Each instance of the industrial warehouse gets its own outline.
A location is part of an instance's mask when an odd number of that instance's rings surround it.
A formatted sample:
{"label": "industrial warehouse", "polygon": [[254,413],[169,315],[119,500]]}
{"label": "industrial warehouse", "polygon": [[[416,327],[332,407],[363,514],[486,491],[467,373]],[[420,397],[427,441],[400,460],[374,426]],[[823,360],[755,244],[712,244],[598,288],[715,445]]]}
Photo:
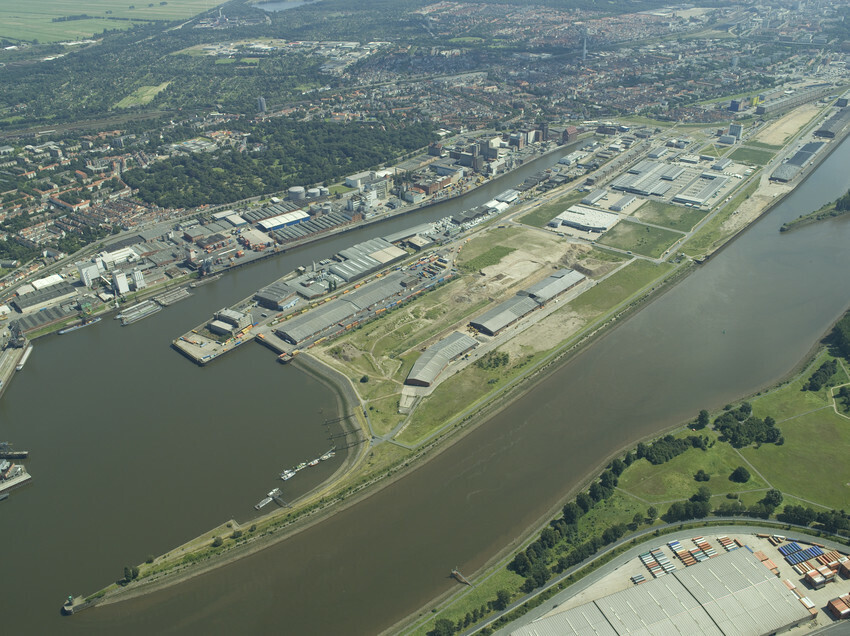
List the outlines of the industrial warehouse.
{"label": "industrial warehouse", "polygon": [[820,151],[824,144],[823,142],[811,142],[806,144],[797,152],[771,174],[770,179],[775,181],[784,182],[790,181],[797,177],[808,164],[812,161],[815,154]]}
{"label": "industrial warehouse", "polygon": [[549,615],[512,632],[512,636],[561,636],[566,635],[623,636],[631,634],[684,634],[712,636],[757,636],[780,633],[812,620],[811,613],[790,588],[778,578],[748,549],[736,549],[680,570],[675,570],[666,575],[567,610]]}
{"label": "industrial warehouse", "polygon": [[411,386],[430,387],[450,362],[464,355],[476,347],[478,343],[474,338],[459,332],[455,332],[430,347],[416,360],[404,383]]}
{"label": "industrial warehouse", "polygon": [[394,272],[381,279],[373,282],[367,287],[348,293],[344,297],[328,302],[304,315],[290,320],[282,327],[276,330],[276,335],[292,345],[297,345],[309,339],[331,330],[346,322],[351,324],[361,312],[366,312],[382,302],[392,306],[398,303],[406,291],[410,294],[405,281],[410,277],[402,272]]}
{"label": "industrial warehouse", "polygon": [[503,330],[544,305],[549,301],[579,284],[586,276],[573,270],[564,268],[553,274],[526,290],[522,290],[512,297],[486,312],[469,323],[474,329],[489,336],[495,336]]}

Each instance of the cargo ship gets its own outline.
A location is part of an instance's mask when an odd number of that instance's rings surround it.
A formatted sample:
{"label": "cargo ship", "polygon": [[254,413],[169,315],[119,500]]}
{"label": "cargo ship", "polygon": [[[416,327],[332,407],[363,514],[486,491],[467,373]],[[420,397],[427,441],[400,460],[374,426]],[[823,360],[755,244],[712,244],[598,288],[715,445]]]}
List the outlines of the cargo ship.
{"label": "cargo ship", "polygon": [[207,276],[193,282],[191,282],[189,286],[192,288],[196,288],[203,285],[213,282],[221,278],[221,274],[217,274],[213,276]]}
{"label": "cargo ship", "polygon": [[123,310],[121,317],[122,326],[126,326],[150,316],[160,311],[162,307],[151,300],[146,300]]}
{"label": "cargo ship", "polygon": [[59,330],[58,333],[59,335],[63,335],[83,328],[91,325],[101,321],[101,317],[97,317],[90,320],[82,322],[76,325]]}
{"label": "cargo ship", "polygon": [[33,347],[32,343],[29,343],[20,361],[16,366],[16,371],[21,371],[26,363],[31,354]]}

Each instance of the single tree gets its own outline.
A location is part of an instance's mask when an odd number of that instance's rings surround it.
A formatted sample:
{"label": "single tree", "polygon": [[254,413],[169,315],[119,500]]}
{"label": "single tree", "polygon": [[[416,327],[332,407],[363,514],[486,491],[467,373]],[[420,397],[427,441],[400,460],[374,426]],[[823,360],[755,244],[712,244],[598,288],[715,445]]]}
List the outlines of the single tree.
{"label": "single tree", "polygon": [[658,511],[654,506],[650,506],[647,510],[647,517],[650,521],[650,523],[653,523],[658,517]]}
{"label": "single tree", "polygon": [[732,472],[729,478],[732,481],[739,483],[745,483],[750,480],[751,476],[748,470],[744,466],[740,466]]}

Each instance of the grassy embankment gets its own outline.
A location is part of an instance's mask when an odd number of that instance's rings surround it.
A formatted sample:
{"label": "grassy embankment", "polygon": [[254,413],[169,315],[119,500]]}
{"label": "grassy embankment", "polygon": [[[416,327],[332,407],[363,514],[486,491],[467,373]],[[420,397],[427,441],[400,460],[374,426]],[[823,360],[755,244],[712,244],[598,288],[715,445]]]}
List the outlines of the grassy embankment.
{"label": "grassy embankment", "polygon": [[[664,463],[655,465],[644,459],[637,459],[623,471],[613,495],[597,504],[577,522],[576,535],[553,545],[551,563],[586,540],[617,524],[623,524],[631,531],[662,525],[662,518],[673,503],[688,501],[702,485],[711,492],[710,506],[715,509],[724,502],[739,501],[747,507],[761,500],[769,489],[779,489],[783,495],[783,503],[775,511],[780,512],[784,505],[800,505],[820,510],[847,508],[850,465],[842,459],[850,440],[850,415],[836,413],[833,396],[838,386],[850,382],[844,363],[839,362],[839,370],[820,391],[801,391],[802,387],[817,367],[833,357],[824,348],[800,374],[789,382],[751,398],[753,415],[760,418],[773,417],[785,440],[783,445],[754,444],[738,449],[721,440],[719,433],[709,428],[692,431],[692,421],[673,434],[679,438],[700,434],[707,439],[707,450],[691,448]],[[473,589],[462,588],[430,617],[425,616],[407,633],[425,635],[432,629],[438,617],[463,626],[468,615],[482,618],[493,611],[497,591],[505,590],[513,600],[523,595],[524,578],[505,567],[516,555],[512,553],[490,571],[479,576]],[[750,480],[744,484],[731,481],[729,477],[738,466],[745,466],[751,474]],[[592,571],[592,565],[567,580],[573,582]],[[709,477],[708,481],[695,481],[695,474],[702,469]],[[655,508],[658,520],[650,520],[649,506]],[[850,412],[850,406],[840,405],[839,412]]]}
{"label": "grassy embankment", "polygon": [[519,222],[536,227],[543,227],[556,216],[581,200],[586,194],[574,191],[571,191],[555,200],[543,204],[518,219]]}

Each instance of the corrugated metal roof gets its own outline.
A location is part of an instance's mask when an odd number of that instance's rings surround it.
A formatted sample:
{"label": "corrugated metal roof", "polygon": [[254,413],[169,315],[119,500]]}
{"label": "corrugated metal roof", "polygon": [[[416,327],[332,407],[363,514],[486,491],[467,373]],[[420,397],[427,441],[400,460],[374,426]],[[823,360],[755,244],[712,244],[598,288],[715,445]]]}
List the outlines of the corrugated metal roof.
{"label": "corrugated metal roof", "polygon": [[617,633],[597,607],[591,603],[564,611],[545,619],[531,623],[513,632],[511,636],[562,636],[566,634],[573,634],[579,636],[617,636]]}
{"label": "corrugated metal roof", "polygon": [[293,341],[297,344],[326,329],[354,315],[357,311],[357,307],[343,299],[337,299],[296,318],[291,319],[276,331],[280,336]]}
{"label": "corrugated metal roof", "polygon": [[565,611],[545,617],[512,632],[512,636],[555,636],[597,634],[624,636],[653,636],[673,634],[692,636],[760,636],[783,630],[808,619],[809,613],[786,586],[768,571],[753,554],[746,550],[736,550],[665,576]]}
{"label": "corrugated metal roof", "polygon": [[408,381],[430,385],[453,359],[475,347],[478,343],[474,338],[459,332],[455,332],[430,347],[417,359],[408,375]]}
{"label": "corrugated metal roof", "polygon": [[585,276],[571,269],[564,268],[542,280],[529,288],[520,292],[521,295],[526,295],[531,297],[537,302],[542,304],[562,293],[585,278]]}
{"label": "corrugated metal roof", "polygon": [[494,334],[514,322],[519,318],[529,313],[539,306],[532,298],[521,296],[514,296],[488,311],[470,323],[477,329]]}

